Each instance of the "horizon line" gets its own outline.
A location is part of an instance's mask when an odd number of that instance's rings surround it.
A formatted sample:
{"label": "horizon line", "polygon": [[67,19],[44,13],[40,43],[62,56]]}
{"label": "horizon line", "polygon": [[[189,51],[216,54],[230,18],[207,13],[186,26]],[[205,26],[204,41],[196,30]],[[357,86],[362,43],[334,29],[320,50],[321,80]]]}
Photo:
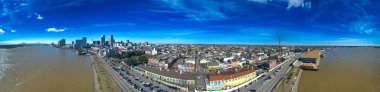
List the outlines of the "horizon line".
{"label": "horizon line", "polygon": [[[255,46],[253,45],[264,46],[280,46],[277,44],[249,44],[233,43],[151,43],[151,44],[168,45],[248,45]],[[306,44],[300,45],[302,44],[287,44],[283,45],[279,45],[282,46],[323,46],[321,47],[326,46],[336,46],[343,47],[347,46],[352,47],[362,47],[360,46],[369,47],[376,47],[380,46],[380,45],[318,45]],[[35,42],[37,43],[25,43],[9,44],[1,44],[0,42],[0,45],[17,45],[28,44],[32,45],[37,44],[45,45],[49,45],[52,43]],[[141,41],[140,43],[142,43]]]}

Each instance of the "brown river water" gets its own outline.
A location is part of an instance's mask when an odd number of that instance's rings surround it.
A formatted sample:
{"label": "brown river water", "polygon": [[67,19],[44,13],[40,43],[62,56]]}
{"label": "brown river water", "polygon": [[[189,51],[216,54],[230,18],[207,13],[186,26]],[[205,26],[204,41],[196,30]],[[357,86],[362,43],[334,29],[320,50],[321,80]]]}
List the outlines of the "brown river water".
{"label": "brown river water", "polygon": [[76,55],[73,51],[55,48],[50,47],[46,46],[31,46],[29,47],[22,47],[3,50],[5,49],[0,50],[0,60],[1,58],[0,67],[0,92],[94,92],[93,77],[90,58],[87,56],[80,56]]}
{"label": "brown river water", "polygon": [[339,48],[335,50],[325,52],[325,58],[321,59],[320,70],[318,71],[304,71],[301,78],[299,86],[299,92],[380,92],[380,49],[372,48]]}

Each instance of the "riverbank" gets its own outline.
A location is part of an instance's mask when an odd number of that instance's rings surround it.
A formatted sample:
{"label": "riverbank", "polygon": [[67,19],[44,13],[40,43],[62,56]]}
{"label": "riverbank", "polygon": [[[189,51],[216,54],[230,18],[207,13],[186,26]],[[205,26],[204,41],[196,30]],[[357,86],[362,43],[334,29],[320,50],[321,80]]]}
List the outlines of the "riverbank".
{"label": "riverbank", "polygon": [[287,74],[285,76],[276,86],[274,90],[274,92],[296,92],[298,91],[298,87],[299,83],[303,70],[297,67],[292,67],[287,70]]}
{"label": "riverbank", "polygon": [[95,55],[90,54],[91,60],[93,63],[93,69],[95,70],[94,74],[96,75],[96,79],[94,76],[94,82],[97,82],[93,85],[96,86],[97,86],[97,90],[100,92],[119,92],[119,91],[116,87],[114,83],[110,78],[108,75],[108,73],[105,69],[103,63],[100,62],[103,62],[98,60],[101,58]]}
{"label": "riverbank", "polygon": [[295,79],[294,86],[292,87],[292,91],[290,92],[298,92],[299,82],[302,76],[303,71],[301,68],[298,72],[298,75],[296,77],[296,81]]}
{"label": "riverbank", "polygon": [[95,65],[94,58],[91,54],[90,56],[92,69],[93,71],[93,77],[94,75],[93,79],[94,83],[93,81],[94,84],[95,92],[101,92],[101,91],[100,87],[101,89],[100,78],[98,76],[98,72]]}

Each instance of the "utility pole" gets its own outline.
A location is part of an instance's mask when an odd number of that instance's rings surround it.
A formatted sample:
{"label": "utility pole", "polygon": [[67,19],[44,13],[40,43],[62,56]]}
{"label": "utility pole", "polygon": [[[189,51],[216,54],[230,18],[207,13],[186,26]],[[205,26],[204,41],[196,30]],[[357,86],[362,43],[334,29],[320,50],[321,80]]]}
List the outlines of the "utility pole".
{"label": "utility pole", "polygon": [[280,61],[280,59],[281,61],[280,56],[282,52],[281,42],[281,38],[282,38],[280,34],[278,38],[278,42],[279,54],[278,52],[277,60]]}
{"label": "utility pole", "polygon": [[279,53],[282,53],[281,42],[281,36],[279,36],[278,41],[279,52],[280,51]]}

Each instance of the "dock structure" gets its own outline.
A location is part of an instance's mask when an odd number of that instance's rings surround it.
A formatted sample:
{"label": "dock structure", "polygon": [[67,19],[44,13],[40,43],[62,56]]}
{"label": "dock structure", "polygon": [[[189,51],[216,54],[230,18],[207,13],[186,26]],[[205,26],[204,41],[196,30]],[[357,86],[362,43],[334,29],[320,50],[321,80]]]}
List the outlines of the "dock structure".
{"label": "dock structure", "polygon": [[320,59],[321,51],[319,50],[312,50],[314,51],[310,51],[306,53],[301,57],[300,57],[298,61],[302,62],[301,63],[299,67],[303,69],[312,70],[317,70],[319,69]]}

